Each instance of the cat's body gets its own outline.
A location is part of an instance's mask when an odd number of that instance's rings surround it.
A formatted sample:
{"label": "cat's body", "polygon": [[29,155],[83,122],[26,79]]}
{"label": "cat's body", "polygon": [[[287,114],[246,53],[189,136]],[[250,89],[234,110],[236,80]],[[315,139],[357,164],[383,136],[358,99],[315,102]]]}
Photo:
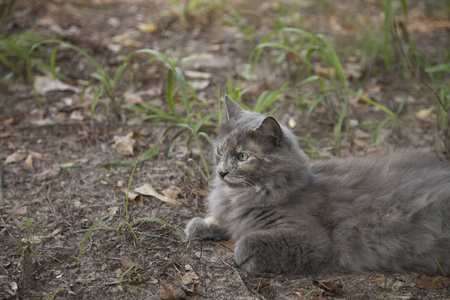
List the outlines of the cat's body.
{"label": "cat's body", "polygon": [[432,158],[405,153],[390,156],[324,160],[308,165],[307,160],[290,131],[277,123],[275,119],[244,111],[230,99],[226,100],[229,121],[223,126],[216,153],[216,160],[219,175],[214,179],[214,187],[209,196],[209,213],[206,219],[195,218],[189,222],[186,231],[190,236],[205,239],[231,239],[236,242],[235,257],[237,265],[251,273],[310,273],[319,271],[348,270],[358,271],[390,269],[423,271],[429,273],[437,273],[439,269],[436,259],[445,272],[450,271],[450,164]]}

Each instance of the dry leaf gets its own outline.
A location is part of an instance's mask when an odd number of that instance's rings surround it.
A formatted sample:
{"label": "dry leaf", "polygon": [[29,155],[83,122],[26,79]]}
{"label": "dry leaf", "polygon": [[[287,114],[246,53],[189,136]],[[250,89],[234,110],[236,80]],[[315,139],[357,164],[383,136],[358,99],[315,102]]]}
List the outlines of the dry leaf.
{"label": "dry leaf", "polygon": [[160,294],[160,298],[164,300],[181,300],[186,299],[186,294],[184,290],[169,283],[165,284],[161,281],[159,281],[162,286],[162,288]]}
{"label": "dry leaf", "polygon": [[314,285],[322,289],[326,292],[330,293],[334,295],[343,295],[343,287],[342,283],[323,282],[315,281],[316,280],[312,281],[313,285]]}
{"label": "dry leaf", "polygon": [[137,265],[129,259],[127,258],[121,258],[119,259],[122,265],[126,268],[132,268],[130,267]]}
{"label": "dry leaf", "polygon": [[196,90],[199,91],[204,89],[207,88],[210,82],[209,80],[191,80],[193,81],[189,81],[190,85]]}
{"label": "dry leaf", "polygon": [[384,275],[378,275],[380,276],[376,276],[373,280],[376,286],[380,287],[381,288],[385,288],[386,283],[386,279]]}
{"label": "dry leaf", "polygon": [[187,78],[194,79],[199,79],[208,80],[211,78],[211,74],[209,73],[196,71],[192,71],[187,70],[183,72],[185,73],[184,74]]}
{"label": "dry leaf", "polygon": [[138,23],[137,26],[138,30],[145,33],[153,33],[157,31],[157,25],[154,23],[150,24],[146,23]]}
{"label": "dry leaf", "polygon": [[163,194],[168,197],[174,199],[178,199],[179,197],[180,192],[181,194],[181,189],[178,187],[173,185],[166,189],[162,191]]}
{"label": "dry leaf", "polygon": [[220,244],[232,251],[236,250],[235,249],[235,245],[234,242],[233,242],[229,240],[227,241],[220,241]]}
{"label": "dry leaf", "polygon": [[5,125],[15,125],[19,123],[24,119],[24,115],[21,115],[15,118],[12,118],[8,119],[2,123]]}
{"label": "dry leaf", "polygon": [[61,169],[58,167],[56,168],[48,169],[34,176],[36,180],[41,181],[48,179],[53,178],[60,174]]}
{"label": "dry leaf", "polygon": [[427,289],[425,290],[432,289],[440,289],[445,287],[450,282],[446,281],[443,277],[434,277],[436,278],[416,279],[416,287],[420,288],[421,289]]}
{"label": "dry leaf", "polygon": [[9,155],[6,159],[4,163],[6,165],[13,163],[15,163],[19,162],[27,157],[27,154],[22,151],[23,150],[19,150]]}
{"label": "dry leaf", "polygon": [[[132,200],[133,202],[134,200],[134,199],[139,195],[131,191],[129,191],[128,194],[128,199]],[[126,196],[127,192],[127,187],[124,186],[120,189]]]}
{"label": "dry leaf", "polygon": [[133,136],[133,132],[131,132],[125,136],[114,136],[114,140],[115,142],[114,147],[118,153],[131,156],[135,154],[134,153],[133,149],[136,142],[132,137]]}
{"label": "dry leaf", "polygon": [[434,108],[432,107],[428,108],[419,110],[416,114],[416,117],[420,119],[424,119],[428,117],[430,115]]}
{"label": "dry leaf", "polygon": [[325,77],[330,77],[330,73],[334,77],[336,72],[335,69],[319,67],[315,67],[314,70],[317,75]]}
{"label": "dry leaf", "polygon": [[[131,191],[129,191],[128,194],[128,199],[132,200],[132,201],[140,207],[144,207],[144,203],[143,202],[142,197],[138,197],[139,195]],[[123,186],[121,189],[121,190],[126,196],[127,191],[127,187]]]}
{"label": "dry leaf", "polygon": [[25,161],[26,165],[30,166],[30,168],[33,164],[33,157],[30,153]]}
{"label": "dry leaf", "polygon": [[27,214],[28,212],[26,205],[24,207],[12,209],[11,210],[7,210],[8,215],[17,216],[23,216]]}
{"label": "dry leaf", "polygon": [[80,88],[70,85],[64,83],[57,79],[53,78],[53,76],[35,76],[34,79],[34,85],[37,91],[40,95],[43,95],[50,91],[62,91],[67,90],[72,91],[76,93],[80,93],[82,91]]}
{"label": "dry leaf", "polygon": [[297,126],[297,122],[294,120],[296,119],[290,118],[288,122],[288,126],[291,128],[295,128]]}
{"label": "dry leaf", "polygon": [[182,203],[180,203],[174,199],[171,198],[160,194],[154,190],[154,188],[148,183],[143,185],[142,186],[135,189],[134,190],[136,193],[148,196],[152,196],[162,201],[167,202],[173,204],[179,205]]}
{"label": "dry leaf", "polygon": [[180,281],[185,285],[198,282],[199,278],[198,276],[193,269],[191,265],[186,265],[184,274],[179,273]]}

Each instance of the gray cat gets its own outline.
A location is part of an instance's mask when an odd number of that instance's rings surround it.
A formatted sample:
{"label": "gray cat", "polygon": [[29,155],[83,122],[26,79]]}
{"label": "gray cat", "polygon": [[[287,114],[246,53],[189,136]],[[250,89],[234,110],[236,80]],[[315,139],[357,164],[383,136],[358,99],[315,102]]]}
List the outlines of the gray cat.
{"label": "gray cat", "polygon": [[307,158],[298,145],[292,133],[273,118],[244,110],[226,95],[227,120],[216,143],[215,156],[217,174],[213,183],[214,187],[209,196],[209,213],[206,219],[196,218],[190,220],[185,231],[191,238],[220,240],[231,239],[236,242],[235,259],[238,266],[249,273],[309,273],[339,270],[361,271],[390,269],[439,273],[439,264],[445,272],[450,272],[450,164],[433,158],[406,153],[377,157],[328,159],[308,164]]}

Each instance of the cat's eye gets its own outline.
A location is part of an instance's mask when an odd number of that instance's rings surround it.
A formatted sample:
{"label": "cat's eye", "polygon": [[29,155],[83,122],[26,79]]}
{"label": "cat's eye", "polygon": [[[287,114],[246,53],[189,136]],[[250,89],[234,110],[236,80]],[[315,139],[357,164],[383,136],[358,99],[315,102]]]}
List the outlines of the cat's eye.
{"label": "cat's eye", "polygon": [[240,161],[245,161],[249,158],[249,154],[247,153],[238,153],[238,155],[237,156]]}
{"label": "cat's eye", "polygon": [[222,156],[223,154],[223,152],[221,148],[220,147],[216,147],[216,151],[219,156]]}

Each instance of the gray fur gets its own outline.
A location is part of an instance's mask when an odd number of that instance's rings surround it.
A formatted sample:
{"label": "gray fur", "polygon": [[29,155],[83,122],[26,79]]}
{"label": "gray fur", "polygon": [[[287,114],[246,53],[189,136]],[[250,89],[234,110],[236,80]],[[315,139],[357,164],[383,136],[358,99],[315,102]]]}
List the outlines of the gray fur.
{"label": "gray fur", "polygon": [[[213,182],[214,187],[208,198],[209,210],[208,219],[193,218],[188,224],[185,232],[191,236],[206,239],[231,239],[236,242],[235,259],[238,266],[250,273],[309,273],[339,270],[361,271],[389,269],[393,270],[422,271],[433,274],[439,273],[437,261],[446,273],[450,272],[450,164],[436,159],[405,152],[389,156],[356,158],[336,158],[318,161],[309,165],[306,157],[298,145],[292,133],[273,119],[237,108],[238,104],[229,99],[227,103],[228,122],[223,125],[215,153],[217,168],[225,177],[216,176]],[[247,161],[238,161],[239,152],[249,154]]]}

